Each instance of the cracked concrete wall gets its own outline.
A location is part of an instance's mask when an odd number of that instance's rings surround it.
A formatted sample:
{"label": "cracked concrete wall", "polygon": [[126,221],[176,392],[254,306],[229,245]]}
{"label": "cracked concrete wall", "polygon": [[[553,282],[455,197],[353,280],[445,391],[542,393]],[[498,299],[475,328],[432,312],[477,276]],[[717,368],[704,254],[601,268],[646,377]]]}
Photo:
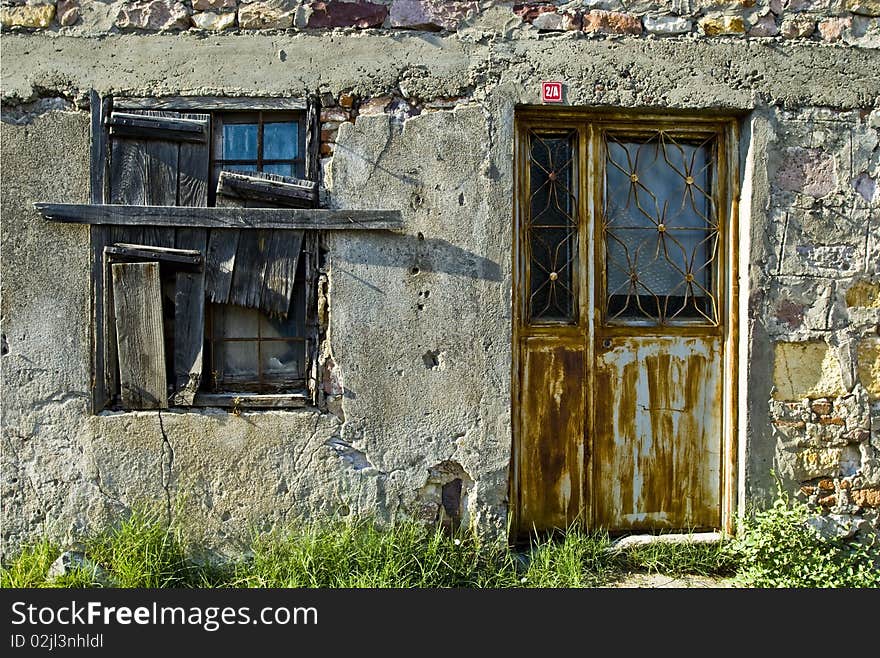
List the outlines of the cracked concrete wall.
{"label": "cracked concrete wall", "polygon": [[[419,514],[445,483],[431,474],[450,462],[461,466],[466,521],[489,531],[504,531],[510,451],[511,276],[513,115],[517,103],[537,103],[541,79],[564,79],[568,105],[746,111],[743,151],[751,150],[752,184],[742,206],[751,237],[743,246],[743,348],[748,358],[741,486],[743,501],[766,499],[774,490],[770,469],[787,463],[776,403],[774,388],[774,356],[782,343],[823,340],[849,360],[846,395],[830,404],[853,407],[851,417],[869,436],[842,440],[837,466],[869,465],[877,448],[878,420],[872,345],[863,341],[877,319],[871,291],[878,281],[877,144],[880,54],[874,50],[826,45],[668,39],[585,39],[575,35],[504,34],[503,25],[484,22],[456,33],[362,34],[126,35],[75,38],[58,34],[5,34],[3,87],[2,275],[3,553],[43,531],[61,539],[106,523],[133,501],[152,500],[185,515],[193,535],[217,550],[238,550],[250,531],[321,513]],[[86,202],[89,142],[85,100],[92,87],[103,93],[138,95],[184,94],[297,95],[316,90],[326,99],[392,97],[396,102],[337,125],[331,157],[324,160],[324,202],[333,207],[400,208],[406,225],[402,233],[340,233],[328,237],[330,341],[339,389],[331,389],[333,414],[311,410],[229,413],[224,411],[88,414],[88,233],[86,228],[45,223],[31,207],[34,201]],[[792,469],[786,486],[802,484]]]}

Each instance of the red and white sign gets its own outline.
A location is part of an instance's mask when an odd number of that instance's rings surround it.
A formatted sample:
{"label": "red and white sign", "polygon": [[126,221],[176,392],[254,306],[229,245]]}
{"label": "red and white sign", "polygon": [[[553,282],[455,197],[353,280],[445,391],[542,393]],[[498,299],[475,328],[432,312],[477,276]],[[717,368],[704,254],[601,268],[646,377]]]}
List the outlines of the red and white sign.
{"label": "red and white sign", "polygon": [[562,90],[563,86],[562,82],[548,81],[543,81],[541,84],[541,98],[543,103],[559,103],[563,102],[563,97]]}

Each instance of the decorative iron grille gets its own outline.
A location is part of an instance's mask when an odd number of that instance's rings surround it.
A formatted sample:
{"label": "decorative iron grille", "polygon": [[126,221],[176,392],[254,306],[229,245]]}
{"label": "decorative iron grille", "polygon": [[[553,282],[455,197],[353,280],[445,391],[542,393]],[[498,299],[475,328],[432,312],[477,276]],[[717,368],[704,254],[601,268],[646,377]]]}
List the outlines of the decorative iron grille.
{"label": "decorative iron grille", "polygon": [[529,264],[528,309],[531,322],[572,322],[576,320],[577,298],[578,219],[577,214],[577,198],[574,190],[577,184],[575,161],[577,134],[572,132],[549,134],[529,133],[529,202],[525,228]]}
{"label": "decorative iron grille", "polygon": [[604,132],[605,157],[603,230],[606,267],[605,317],[608,322],[636,322],[640,324],[718,324],[718,301],[714,291],[719,243],[715,167],[717,143],[715,136],[695,142],[677,140],[661,129],[646,139],[619,139]]}

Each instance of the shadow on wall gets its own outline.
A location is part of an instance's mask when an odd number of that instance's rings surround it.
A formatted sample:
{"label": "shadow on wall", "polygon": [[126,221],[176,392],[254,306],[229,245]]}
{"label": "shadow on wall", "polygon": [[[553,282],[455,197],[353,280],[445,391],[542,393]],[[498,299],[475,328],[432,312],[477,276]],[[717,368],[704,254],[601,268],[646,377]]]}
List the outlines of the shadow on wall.
{"label": "shadow on wall", "polygon": [[[425,238],[420,232],[417,236],[405,235],[396,235],[386,238],[380,244],[372,243],[370,249],[347,250],[341,258],[345,263],[394,268],[406,268],[411,276],[415,276],[428,271],[491,281],[502,281],[501,265],[494,261],[462,248],[446,240],[437,238]],[[346,272],[353,277],[360,280],[356,273]]]}

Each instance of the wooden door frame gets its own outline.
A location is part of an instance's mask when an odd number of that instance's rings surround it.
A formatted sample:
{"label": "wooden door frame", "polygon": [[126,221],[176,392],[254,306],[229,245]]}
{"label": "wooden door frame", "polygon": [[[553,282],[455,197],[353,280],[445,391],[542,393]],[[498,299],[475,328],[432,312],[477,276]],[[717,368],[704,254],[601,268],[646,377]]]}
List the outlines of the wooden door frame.
{"label": "wooden door frame", "polygon": [[[596,237],[601,166],[596,149],[599,143],[598,126],[612,122],[615,127],[649,128],[695,126],[706,130],[714,126],[720,140],[719,211],[722,217],[723,243],[718,277],[724,301],[719,310],[719,324],[723,333],[722,378],[722,450],[720,506],[721,531],[733,535],[738,501],[739,371],[740,316],[739,311],[739,199],[741,189],[739,151],[741,113],[672,111],[666,112],[628,112],[590,108],[518,106],[514,114],[512,290],[511,426],[512,430],[511,461],[508,484],[509,504],[508,535],[511,542],[520,538],[520,497],[521,375],[524,337],[546,335],[559,329],[553,326],[533,327],[524,333],[525,285],[527,276],[523,245],[524,237],[523,225],[529,192],[523,167],[528,161],[527,131],[531,128],[576,130],[578,134],[578,211],[579,215],[578,322],[576,332],[585,332],[589,338],[595,335],[597,316],[595,300],[597,278],[588,271],[597,267],[595,252],[598,248]],[[588,529],[593,529],[592,492],[592,446],[594,405],[590,405],[585,425],[582,499],[585,503],[582,516]],[[594,385],[595,340],[586,340],[585,390],[592,392]]]}

